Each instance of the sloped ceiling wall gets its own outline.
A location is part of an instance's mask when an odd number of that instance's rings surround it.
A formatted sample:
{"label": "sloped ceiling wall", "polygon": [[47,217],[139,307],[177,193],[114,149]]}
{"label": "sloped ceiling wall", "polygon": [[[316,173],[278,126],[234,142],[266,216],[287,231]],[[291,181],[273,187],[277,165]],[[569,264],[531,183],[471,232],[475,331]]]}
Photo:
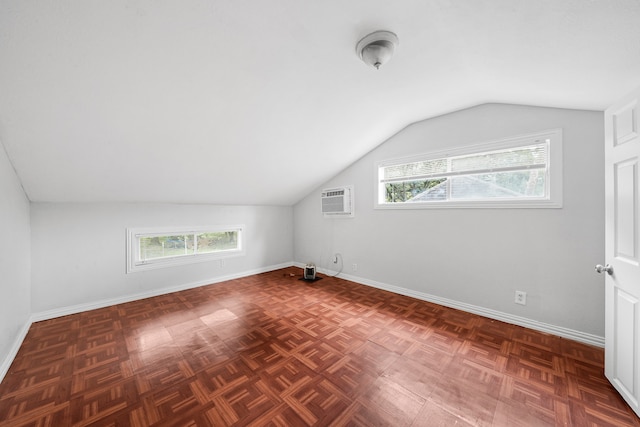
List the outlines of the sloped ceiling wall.
{"label": "sloped ceiling wall", "polygon": [[[486,102],[497,102],[601,110],[640,83],[640,4],[635,0],[561,0],[393,1],[372,0],[328,1],[187,0],[43,1],[4,0],[0,6],[0,137],[31,202],[151,202],[291,205],[411,122]],[[361,37],[379,28],[396,32],[401,42],[392,61],[379,71],[366,67],[357,57],[354,46]]]}

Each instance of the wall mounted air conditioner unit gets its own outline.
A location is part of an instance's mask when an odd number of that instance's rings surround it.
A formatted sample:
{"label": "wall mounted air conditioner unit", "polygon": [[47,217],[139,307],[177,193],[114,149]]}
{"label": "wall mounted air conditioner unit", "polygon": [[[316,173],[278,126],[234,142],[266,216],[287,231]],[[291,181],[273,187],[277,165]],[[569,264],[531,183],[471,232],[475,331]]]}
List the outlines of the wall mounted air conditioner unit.
{"label": "wall mounted air conditioner unit", "polygon": [[322,212],[325,218],[345,218],[354,217],[353,186],[345,186],[336,188],[322,190],[321,201],[321,206]]}

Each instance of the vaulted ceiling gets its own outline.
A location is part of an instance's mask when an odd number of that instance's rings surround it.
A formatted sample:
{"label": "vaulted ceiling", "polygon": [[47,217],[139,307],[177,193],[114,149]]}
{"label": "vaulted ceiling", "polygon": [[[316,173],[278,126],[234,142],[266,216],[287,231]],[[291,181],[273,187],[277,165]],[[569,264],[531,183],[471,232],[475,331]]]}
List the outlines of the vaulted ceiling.
{"label": "vaulted ceiling", "polygon": [[[290,205],[410,123],[482,103],[493,102],[601,110],[640,84],[640,3],[636,0],[211,0],[0,0],[0,138],[31,201],[76,202],[153,202]],[[379,28],[397,33],[400,43],[392,60],[378,71],[363,64],[354,52],[358,39]]]}

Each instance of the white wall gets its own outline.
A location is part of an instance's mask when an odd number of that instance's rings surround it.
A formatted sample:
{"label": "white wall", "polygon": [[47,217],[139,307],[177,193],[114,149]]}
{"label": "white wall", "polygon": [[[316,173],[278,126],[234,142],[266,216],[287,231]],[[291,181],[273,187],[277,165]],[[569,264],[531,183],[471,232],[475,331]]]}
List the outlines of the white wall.
{"label": "white wall", "polygon": [[17,347],[23,338],[30,314],[30,247],[29,202],[24,193],[20,183],[7,157],[3,147],[0,142],[0,381],[4,375],[17,351]]}
{"label": "white wall", "polygon": [[[294,259],[298,262],[315,261],[320,267],[333,269],[330,259],[335,251],[342,254],[346,273],[360,280],[403,288],[414,293],[430,295],[601,337],[604,333],[604,278],[594,273],[594,265],[604,261],[604,206],[603,113],[495,104],[487,104],[420,122],[406,128],[315,191],[294,207]],[[560,209],[443,209],[421,210],[374,210],[375,162],[444,148],[484,142],[554,128],[562,128],[564,145],[564,207]],[[350,184],[355,186],[356,217],[352,219],[322,219],[319,195],[322,188]],[[514,290],[527,291],[527,306],[514,305]],[[352,263],[357,263],[357,272],[352,270]]]}
{"label": "white wall", "polygon": [[[37,318],[67,312],[69,307],[100,305],[104,302],[126,299],[130,296],[161,293],[165,290],[192,284],[201,284],[210,280],[264,270],[292,260],[292,207],[220,206],[200,205],[144,204],[66,204],[33,203],[31,207],[32,249],[32,310]],[[222,225],[244,224],[247,228],[244,232],[246,255],[226,259],[223,268],[217,260],[126,274],[126,228],[132,227]]]}

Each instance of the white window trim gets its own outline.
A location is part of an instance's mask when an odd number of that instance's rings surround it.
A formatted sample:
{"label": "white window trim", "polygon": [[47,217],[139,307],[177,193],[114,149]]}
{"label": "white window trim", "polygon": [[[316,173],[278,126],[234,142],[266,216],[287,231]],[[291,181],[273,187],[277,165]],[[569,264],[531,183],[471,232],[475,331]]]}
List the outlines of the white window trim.
{"label": "white window trim", "polygon": [[[563,203],[562,184],[563,173],[562,168],[563,163],[562,128],[549,130],[470,145],[435,151],[412,156],[386,160],[376,163],[375,172],[374,209],[431,209],[454,208],[562,208]],[[520,200],[514,199],[453,201],[448,200],[410,203],[384,203],[384,188],[380,184],[380,168],[396,165],[481,152],[511,148],[530,144],[537,139],[550,138],[547,190],[548,196],[544,198]]]}
{"label": "white window trim", "polygon": [[[240,256],[245,255],[245,246],[244,235],[245,229],[244,225],[231,225],[227,226],[209,226],[187,227],[163,227],[129,228],[126,231],[127,243],[127,273],[142,271],[208,261]],[[205,253],[163,258],[148,260],[141,260],[139,250],[139,238],[153,236],[192,234],[204,232],[223,232],[226,231],[238,231],[238,249],[227,250],[210,253]]]}

